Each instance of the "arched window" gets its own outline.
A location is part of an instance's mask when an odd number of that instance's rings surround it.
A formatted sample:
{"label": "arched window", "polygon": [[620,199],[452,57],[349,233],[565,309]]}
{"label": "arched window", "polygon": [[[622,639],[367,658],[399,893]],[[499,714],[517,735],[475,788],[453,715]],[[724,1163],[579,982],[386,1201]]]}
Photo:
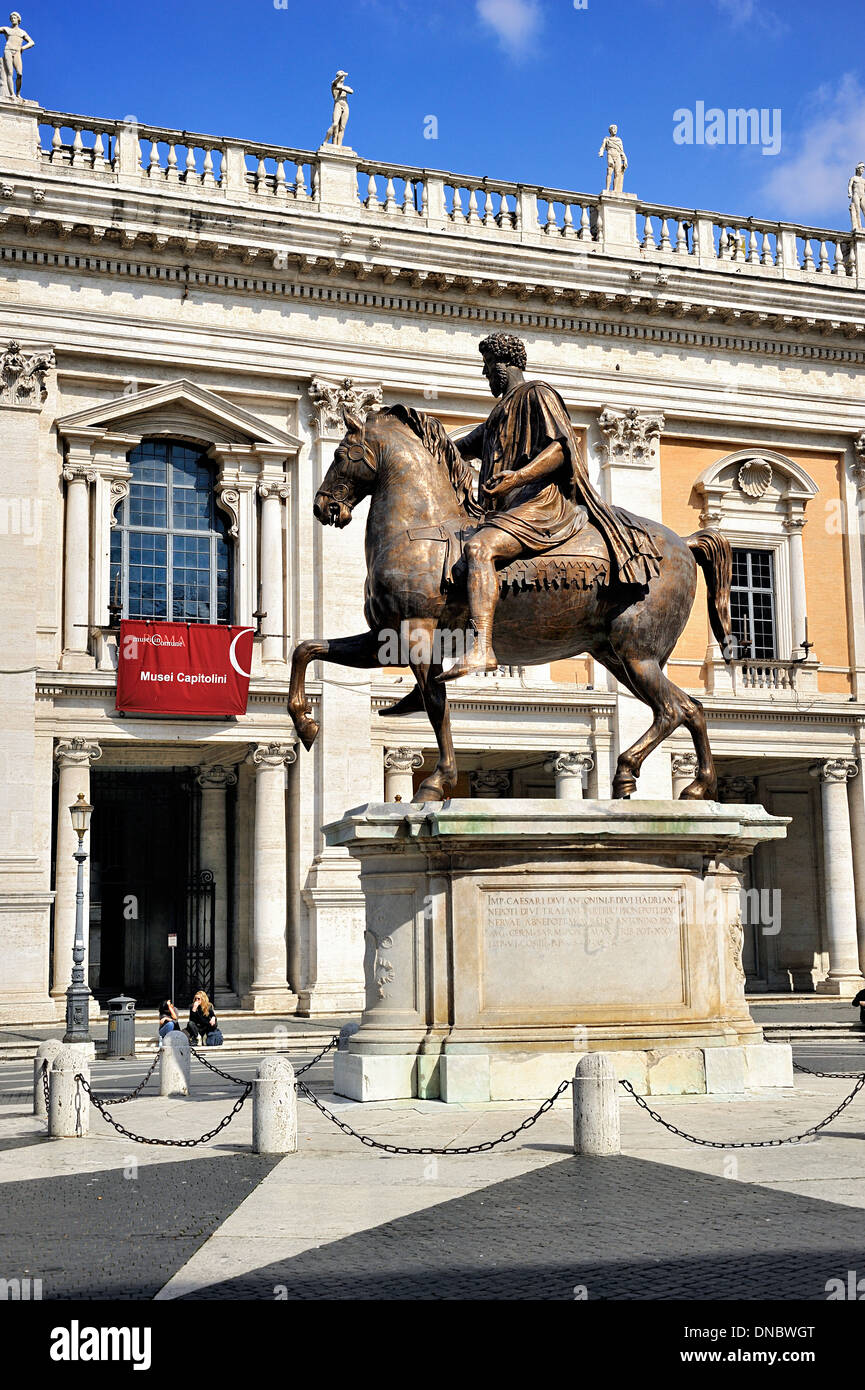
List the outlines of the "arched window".
{"label": "arched window", "polygon": [[173,621],[230,622],[231,612],[231,555],[224,522],[216,508],[212,468],[201,450],[175,441],[145,440],[129,454],[128,462],[132,477],[128,495],[121,504],[111,538],[111,596],[121,603],[124,617]]}

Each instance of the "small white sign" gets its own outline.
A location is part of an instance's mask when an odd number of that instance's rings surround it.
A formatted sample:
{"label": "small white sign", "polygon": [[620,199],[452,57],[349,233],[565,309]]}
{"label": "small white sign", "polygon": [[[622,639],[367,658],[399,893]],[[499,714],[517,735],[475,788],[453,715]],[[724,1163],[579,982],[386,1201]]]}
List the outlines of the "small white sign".
{"label": "small white sign", "polygon": [[168,936],[168,944],[169,948],[176,948],[178,939],[176,933],[170,933]]}

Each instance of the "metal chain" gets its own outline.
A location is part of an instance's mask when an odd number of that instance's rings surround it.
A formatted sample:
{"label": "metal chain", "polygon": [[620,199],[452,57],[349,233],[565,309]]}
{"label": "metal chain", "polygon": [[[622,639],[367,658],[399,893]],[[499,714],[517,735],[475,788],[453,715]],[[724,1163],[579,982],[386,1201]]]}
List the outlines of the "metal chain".
{"label": "metal chain", "polygon": [[542,1103],[538,1110],[522,1122],[517,1128],[508,1131],[494,1140],[463,1147],[414,1147],[400,1146],[381,1142],[368,1135],[361,1135],[326,1107],[303,1082],[297,1082],[297,1090],[309,1100],[344,1133],[359,1140],[362,1144],[388,1153],[400,1155],[467,1155],[490,1151],[498,1145],[509,1142],[522,1132],[533,1126],[540,1117],[549,1110],[562,1093],[572,1084],[570,1079],[562,1082],[554,1094]]}
{"label": "metal chain", "polygon": [[208,1142],[223,1130],[240,1110],[252,1091],[252,1082],[246,1083],[243,1093],[215,1128],[196,1138],[176,1140],[141,1136],[132,1132],[113,1119],[107,1108],[93,1092],[83,1076],[79,1075],[77,1079],[105,1120],[119,1133],[132,1141],[149,1145],[190,1148]]}
{"label": "metal chain", "polygon": [[334,1034],[330,1042],[311,1060],[307,1062],[302,1066],[295,1069],[295,1076],[297,1077],[310,1069],[326,1055],[332,1050],[338,1046],[339,1040],[339,1034]]}
{"label": "metal chain", "polygon": [[103,1094],[100,1098],[105,1102],[114,1105],[126,1103],[135,1099],[139,1096],[152,1076],[154,1071],[160,1060],[160,1054],[158,1049],[156,1055],[150,1067],[142,1080],[136,1088],[131,1092],[125,1095],[117,1096],[109,1094]]}
{"label": "metal chain", "polygon": [[[246,1081],[221,1070],[208,1060],[204,1054],[191,1046],[190,1052],[207,1068],[224,1079],[239,1085],[245,1085]],[[329,1043],[313,1058],[302,1066],[295,1069],[295,1076],[299,1076],[317,1064],[324,1056],[338,1045],[339,1035],[334,1035]],[[282,1052],[273,1055],[284,1056]]]}
{"label": "metal chain", "polygon": [[44,1058],[42,1066],[42,1081],[46,1112],[46,1118],[50,1110],[49,1060]]}
{"label": "metal chain", "polygon": [[246,1079],[241,1079],[221,1070],[207,1060],[203,1054],[195,1048],[190,1045],[190,1053],[200,1062],[213,1073],[234,1084],[244,1086],[248,1084]]}
{"label": "metal chain", "polygon": [[793,1065],[794,1070],[813,1076],[823,1078],[853,1079],[863,1075],[863,1071],[858,1071],[834,1073],[828,1073],[807,1068],[798,1063],[794,1062]]}
{"label": "metal chain", "polygon": [[714,1141],[698,1137],[681,1130],[666,1120],[649,1106],[642,1096],[637,1094],[630,1082],[621,1079],[620,1084],[631,1094],[637,1103],[656,1121],[673,1134],[696,1145],[718,1149],[752,1149],[774,1147],[801,1142],[805,1138],[815,1135],[829,1124],[847,1108],[865,1084],[865,1073],[862,1073],[850,1094],[823,1120],[801,1133],[778,1139],[755,1141]]}

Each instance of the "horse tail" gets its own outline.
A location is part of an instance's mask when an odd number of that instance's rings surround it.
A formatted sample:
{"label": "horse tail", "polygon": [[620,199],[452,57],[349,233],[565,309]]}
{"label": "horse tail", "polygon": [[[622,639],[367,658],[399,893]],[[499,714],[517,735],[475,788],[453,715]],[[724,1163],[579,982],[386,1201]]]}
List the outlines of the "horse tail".
{"label": "horse tail", "polygon": [[730,662],[734,647],[730,616],[730,593],[732,577],[732,551],[729,541],[719,532],[709,529],[695,532],[684,540],[704,574],[708,593],[708,607],[711,629],[721,648],[725,661]]}

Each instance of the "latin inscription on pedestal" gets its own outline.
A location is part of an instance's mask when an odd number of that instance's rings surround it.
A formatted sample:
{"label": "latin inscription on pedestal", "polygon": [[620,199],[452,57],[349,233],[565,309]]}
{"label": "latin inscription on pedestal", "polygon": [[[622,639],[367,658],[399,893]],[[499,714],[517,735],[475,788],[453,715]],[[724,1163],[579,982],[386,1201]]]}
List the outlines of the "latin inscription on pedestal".
{"label": "latin inscription on pedestal", "polygon": [[579,889],[482,889],[481,1008],[491,1010],[532,1007],[555,1010],[613,1004],[671,1006],[685,1002],[682,890],[676,888],[588,887]]}

